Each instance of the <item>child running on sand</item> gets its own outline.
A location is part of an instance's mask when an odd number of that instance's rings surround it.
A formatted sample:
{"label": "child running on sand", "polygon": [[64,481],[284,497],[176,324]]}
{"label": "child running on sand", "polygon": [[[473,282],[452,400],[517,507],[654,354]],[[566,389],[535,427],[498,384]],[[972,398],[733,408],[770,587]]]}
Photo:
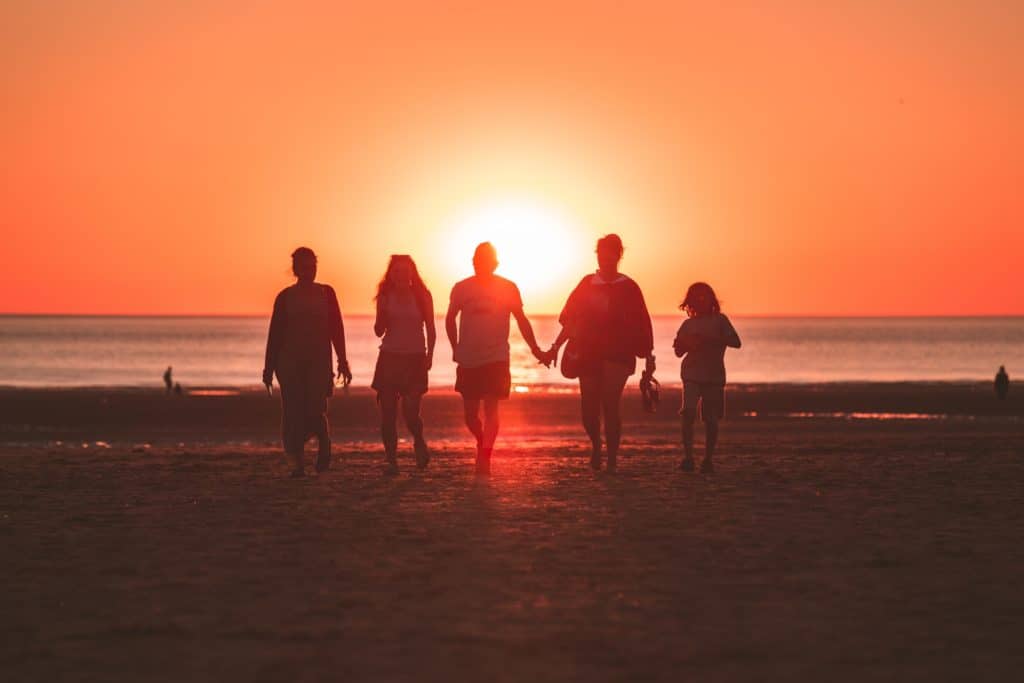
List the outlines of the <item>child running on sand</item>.
{"label": "child running on sand", "polygon": [[705,457],[701,465],[701,472],[713,472],[713,457],[718,435],[718,421],[724,416],[724,388],[726,380],[724,357],[726,347],[741,348],[740,338],[727,317],[721,313],[719,301],[710,285],[698,281],[690,286],[680,307],[688,316],[679,328],[673,344],[676,356],[682,358],[681,377],[683,381],[682,420],[682,438],[685,457],[679,466],[684,472],[694,471],[693,446],[694,422],[699,411],[706,430]]}

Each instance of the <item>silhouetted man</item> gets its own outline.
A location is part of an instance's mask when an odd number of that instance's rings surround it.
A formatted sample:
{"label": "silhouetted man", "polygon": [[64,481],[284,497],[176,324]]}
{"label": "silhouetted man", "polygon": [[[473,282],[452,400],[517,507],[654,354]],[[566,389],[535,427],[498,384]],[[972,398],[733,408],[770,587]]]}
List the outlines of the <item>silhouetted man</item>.
{"label": "silhouetted man", "polygon": [[1008,393],[1009,385],[1009,378],[1004,366],[1000,366],[998,373],[996,374],[994,383],[996,396],[1000,400],[1005,400]]}
{"label": "silhouetted man", "polygon": [[[538,346],[531,326],[524,313],[519,290],[514,283],[495,274],[498,263],[496,251],[490,243],[484,242],[476,248],[473,258],[475,275],[459,282],[452,289],[446,319],[446,331],[453,350],[453,359],[457,365],[456,390],[463,396],[466,425],[477,441],[476,471],[483,476],[490,473],[490,460],[499,427],[498,401],[509,398],[511,384],[509,335],[510,331],[510,316],[514,316],[524,339],[537,359],[547,365],[548,359]],[[484,419],[479,418],[482,403]]]}
{"label": "silhouetted man", "polygon": [[165,384],[166,389],[166,393],[169,395],[171,392],[173,387],[172,374],[172,367],[168,366],[163,375],[163,380]]}

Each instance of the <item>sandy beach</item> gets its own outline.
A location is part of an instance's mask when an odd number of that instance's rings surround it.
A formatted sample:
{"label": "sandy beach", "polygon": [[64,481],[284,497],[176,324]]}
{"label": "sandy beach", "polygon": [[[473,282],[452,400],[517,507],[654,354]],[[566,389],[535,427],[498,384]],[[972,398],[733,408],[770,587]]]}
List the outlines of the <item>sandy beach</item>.
{"label": "sandy beach", "polygon": [[988,385],[731,386],[715,475],[678,473],[677,393],[667,389],[658,416],[644,415],[635,394],[626,395],[624,456],[617,476],[589,471],[574,394],[518,394],[507,404],[492,478],[475,479],[456,395],[428,394],[424,410],[436,456],[427,472],[416,472],[406,442],[398,478],[381,477],[374,399],[366,390],[339,394],[331,404],[337,463],[326,475],[291,482],[277,444],[278,403],[256,392],[173,397],[146,390],[0,390],[0,660],[6,680],[396,681],[873,680],[1011,680],[1024,662],[1019,642],[1024,621],[1024,394],[997,403]]}

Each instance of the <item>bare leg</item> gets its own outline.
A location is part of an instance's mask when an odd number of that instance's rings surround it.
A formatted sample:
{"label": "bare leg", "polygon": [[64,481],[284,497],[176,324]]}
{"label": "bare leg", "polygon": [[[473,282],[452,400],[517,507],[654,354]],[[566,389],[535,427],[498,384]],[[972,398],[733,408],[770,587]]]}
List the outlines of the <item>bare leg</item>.
{"label": "bare leg", "polygon": [[609,377],[609,372],[606,368],[601,397],[601,405],[604,415],[605,440],[607,445],[608,463],[608,470],[611,472],[615,471],[617,464],[617,455],[621,439],[621,398],[628,375],[616,375]]}
{"label": "bare leg", "polygon": [[681,470],[693,472],[694,467],[693,449],[694,433],[694,416],[682,415],[682,439],[684,451],[684,459],[681,464]]}
{"label": "bare leg", "polygon": [[302,476],[304,469],[305,420],[304,409],[301,399],[301,387],[298,392],[291,383],[281,385],[282,419],[282,439],[285,453],[293,462],[293,477]]}
{"label": "bare leg", "polygon": [[601,463],[601,449],[602,445],[601,432],[601,385],[599,376],[580,376],[580,388],[582,423],[592,445],[591,467],[599,470]]}
{"label": "bare leg", "polygon": [[492,398],[486,398],[483,403],[484,411],[484,419],[482,447],[489,452],[493,449],[499,429],[500,424],[499,415],[499,403],[498,399]]}
{"label": "bare leg", "polygon": [[713,471],[713,456],[717,444],[719,429],[718,420],[709,420],[705,422],[706,441],[705,448],[705,457],[701,467],[702,471]]}
{"label": "bare leg", "polygon": [[316,463],[316,471],[323,472],[330,468],[331,454],[331,443],[329,425],[328,419],[325,413],[321,413],[311,418],[312,423],[315,427],[315,434],[318,439],[318,455]]}
{"label": "bare leg", "polygon": [[483,427],[480,418],[480,399],[464,399],[464,413],[465,423],[469,431],[473,434],[476,439],[478,448],[482,447],[483,437]]}
{"label": "bare leg", "polygon": [[393,391],[378,393],[379,404],[381,412],[381,432],[386,461],[385,472],[394,474],[397,470],[397,421],[398,397]]}
{"label": "bare leg", "polygon": [[425,468],[429,460],[429,454],[423,434],[423,423],[420,412],[422,396],[417,395],[403,397],[402,403],[403,416],[407,427],[414,438],[414,447],[418,467]]}

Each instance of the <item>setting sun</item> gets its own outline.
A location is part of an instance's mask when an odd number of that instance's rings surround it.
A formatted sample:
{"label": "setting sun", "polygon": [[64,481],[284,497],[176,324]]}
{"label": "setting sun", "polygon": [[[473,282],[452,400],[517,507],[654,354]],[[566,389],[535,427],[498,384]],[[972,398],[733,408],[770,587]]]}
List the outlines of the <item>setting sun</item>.
{"label": "setting sun", "polygon": [[443,241],[453,275],[464,277],[472,273],[471,259],[474,249],[480,242],[489,241],[497,248],[499,262],[498,273],[516,282],[525,298],[547,295],[563,295],[588,266],[586,260],[587,248],[578,227],[571,217],[552,207],[526,200],[503,200],[476,205],[453,217],[449,224],[448,238]]}

